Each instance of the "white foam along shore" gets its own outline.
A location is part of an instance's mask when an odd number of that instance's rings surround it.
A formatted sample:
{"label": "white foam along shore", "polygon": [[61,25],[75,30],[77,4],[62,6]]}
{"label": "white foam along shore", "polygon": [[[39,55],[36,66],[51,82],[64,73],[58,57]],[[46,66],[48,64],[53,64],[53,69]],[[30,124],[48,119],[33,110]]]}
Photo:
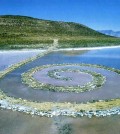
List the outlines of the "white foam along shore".
{"label": "white foam along shore", "polygon": [[[55,51],[65,51],[78,50],[93,50],[106,49],[119,48],[120,48],[120,44],[119,46],[108,46],[94,47],[85,47],[71,48],[59,48],[52,50]],[[40,49],[42,48],[38,49],[27,49],[13,50],[0,50],[0,53],[9,53],[7,52],[14,53],[19,53],[24,52],[22,53],[31,52],[43,52],[47,50],[45,49]]]}
{"label": "white foam along shore", "polygon": [[120,46],[104,46],[102,47],[87,47],[73,48],[64,48],[53,50],[56,51],[66,51],[79,50],[95,50],[106,49],[119,48],[120,48]]}

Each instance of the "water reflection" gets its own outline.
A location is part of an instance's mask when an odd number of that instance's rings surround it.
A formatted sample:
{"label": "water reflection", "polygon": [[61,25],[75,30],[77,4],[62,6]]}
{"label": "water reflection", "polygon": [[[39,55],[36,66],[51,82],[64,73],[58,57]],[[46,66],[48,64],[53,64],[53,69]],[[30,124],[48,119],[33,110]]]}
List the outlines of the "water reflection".
{"label": "water reflection", "polygon": [[83,51],[77,50],[72,50],[68,51],[60,51],[60,53],[61,53],[68,56],[75,56],[85,54],[89,51],[87,50],[81,50]]}
{"label": "water reflection", "polygon": [[112,49],[107,49],[95,50],[85,51],[87,52],[83,51],[72,51],[73,54],[74,52],[74,56],[72,55],[66,54],[70,52],[69,51],[61,52],[57,53],[59,52],[54,53],[54,56],[58,56],[58,55],[62,58],[64,59],[64,63],[69,63],[67,62],[74,63],[84,63],[95,64],[104,65],[110,67],[112,67],[120,69],[120,48],[110,48]]}

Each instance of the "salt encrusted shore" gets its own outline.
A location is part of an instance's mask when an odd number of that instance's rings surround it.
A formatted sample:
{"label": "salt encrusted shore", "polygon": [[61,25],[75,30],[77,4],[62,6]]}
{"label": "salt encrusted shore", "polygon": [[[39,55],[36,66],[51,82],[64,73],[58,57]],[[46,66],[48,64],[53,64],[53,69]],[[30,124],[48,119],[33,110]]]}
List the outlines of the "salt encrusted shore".
{"label": "salt encrusted shore", "polygon": [[47,50],[45,49],[22,49],[20,50],[0,50],[0,53],[9,53],[7,52],[12,53],[20,53],[23,52],[21,53],[32,52],[43,52]]}
{"label": "salt encrusted shore", "polygon": [[104,46],[102,47],[87,47],[73,48],[64,48],[53,50],[56,51],[65,51],[78,50],[95,50],[106,49],[110,48],[108,49],[112,48],[110,49],[115,48],[120,48],[120,46]]}
{"label": "salt encrusted shore", "polygon": [[85,116],[90,118],[94,116],[95,117],[104,117],[114,115],[120,115],[120,107],[115,107],[110,109],[104,110],[100,110],[92,111],[94,110],[88,111],[75,111],[68,109],[63,109],[55,108],[54,110],[48,111],[40,111],[36,109],[38,108],[26,107],[28,106],[23,106],[20,104],[10,104],[5,98],[4,100],[0,100],[0,108],[7,109],[9,110],[21,112],[32,115],[32,116],[34,115],[43,116],[50,117],[63,115],[62,116],[80,117],[84,117]]}
{"label": "salt encrusted shore", "polygon": [[46,51],[44,50],[7,50],[9,51],[5,50],[1,51],[0,49],[0,71],[2,71],[8,68],[13,65],[23,61],[24,60],[29,59],[27,58],[31,58],[41,53],[43,53]]}
{"label": "salt encrusted shore", "polygon": [[[119,46],[108,46],[94,47],[85,47],[71,48],[57,48],[52,51],[65,51],[78,50],[95,50],[99,49],[97,50],[102,49],[108,49],[112,48],[110,49],[115,48],[120,48],[120,44]],[[27,49],[13,50],[0,50],[0,53],[4,53],[11,52],[9,53],[20,52],[43,52],[47,50],[48,49],[39,48],[41,49]]]}

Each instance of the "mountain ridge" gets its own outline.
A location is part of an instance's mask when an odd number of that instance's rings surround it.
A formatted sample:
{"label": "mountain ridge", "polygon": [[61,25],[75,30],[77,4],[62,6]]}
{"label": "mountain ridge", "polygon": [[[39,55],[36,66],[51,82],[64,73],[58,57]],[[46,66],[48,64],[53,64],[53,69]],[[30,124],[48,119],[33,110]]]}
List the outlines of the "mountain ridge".
{"label": "mountain ridge", "polygon": [[97,31],[107,35],[118,37],[120,37],[120,31],[108,30],[99,30]]}

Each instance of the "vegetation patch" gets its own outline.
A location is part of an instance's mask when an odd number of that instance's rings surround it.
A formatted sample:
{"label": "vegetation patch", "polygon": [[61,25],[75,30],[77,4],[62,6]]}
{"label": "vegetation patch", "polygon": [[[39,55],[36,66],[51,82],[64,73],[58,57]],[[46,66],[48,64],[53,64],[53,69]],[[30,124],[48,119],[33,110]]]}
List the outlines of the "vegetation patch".
{"label": "vegetation patch", "polygon": [[[72,92],[76,92],[76,93],[88,91],[101,87],[104,83],[105,81],[105,77],[98,73],[89,71],[87,70],[82,70],[66,69],[60,69],[49,71],[48,72],[48,76],[59,80],[63,80],[67,81],[71,80],[72,83],[72,78],[68,77],[64,77],[56,76],[56,72],[62,72],[60,71],[64,72],[68,71],[69,72],[75,72],[79,73],[83,72],[89,74],[93,77],[93,80],[90,82],[89,82],[82,86],[81,85],[71,86],[56,86],[49,84],[42,83],[34,78],[33,76],[34,74],[35,73],[43,69],[56,66],[58,67],[63,65],[64,66],[66,67],[67,66],[69,67],[70,65],[75,66],[74,64],[69,64],[69,65],[64,64],[64,65],[62,64],[58,64],[60,65],[47,65],[34,68],[30,70],[29,71],[22,74],[22,79],[23,83],[24,83],[35,89],[40,89],[54,91]],[[76,64],[79,66],[81,66],[81,64]]]}
{"label": "vegetation patch", "polygon": [[47,48],[51,46],[53,42],[54,37],[55,38],[59,39],[59,48],[67,48],[86,47],[109,46],[120,45],[120,39],[115,37],[108,36],[100,33],[85,26],[81,24],[70,22],[63,22],[46,20],[38,19],[30,17],[24,16],[17,16],[7,15],[5,16],[0,16],[0,49],[21,49],[28,48],[26,49],[37,48]]}

